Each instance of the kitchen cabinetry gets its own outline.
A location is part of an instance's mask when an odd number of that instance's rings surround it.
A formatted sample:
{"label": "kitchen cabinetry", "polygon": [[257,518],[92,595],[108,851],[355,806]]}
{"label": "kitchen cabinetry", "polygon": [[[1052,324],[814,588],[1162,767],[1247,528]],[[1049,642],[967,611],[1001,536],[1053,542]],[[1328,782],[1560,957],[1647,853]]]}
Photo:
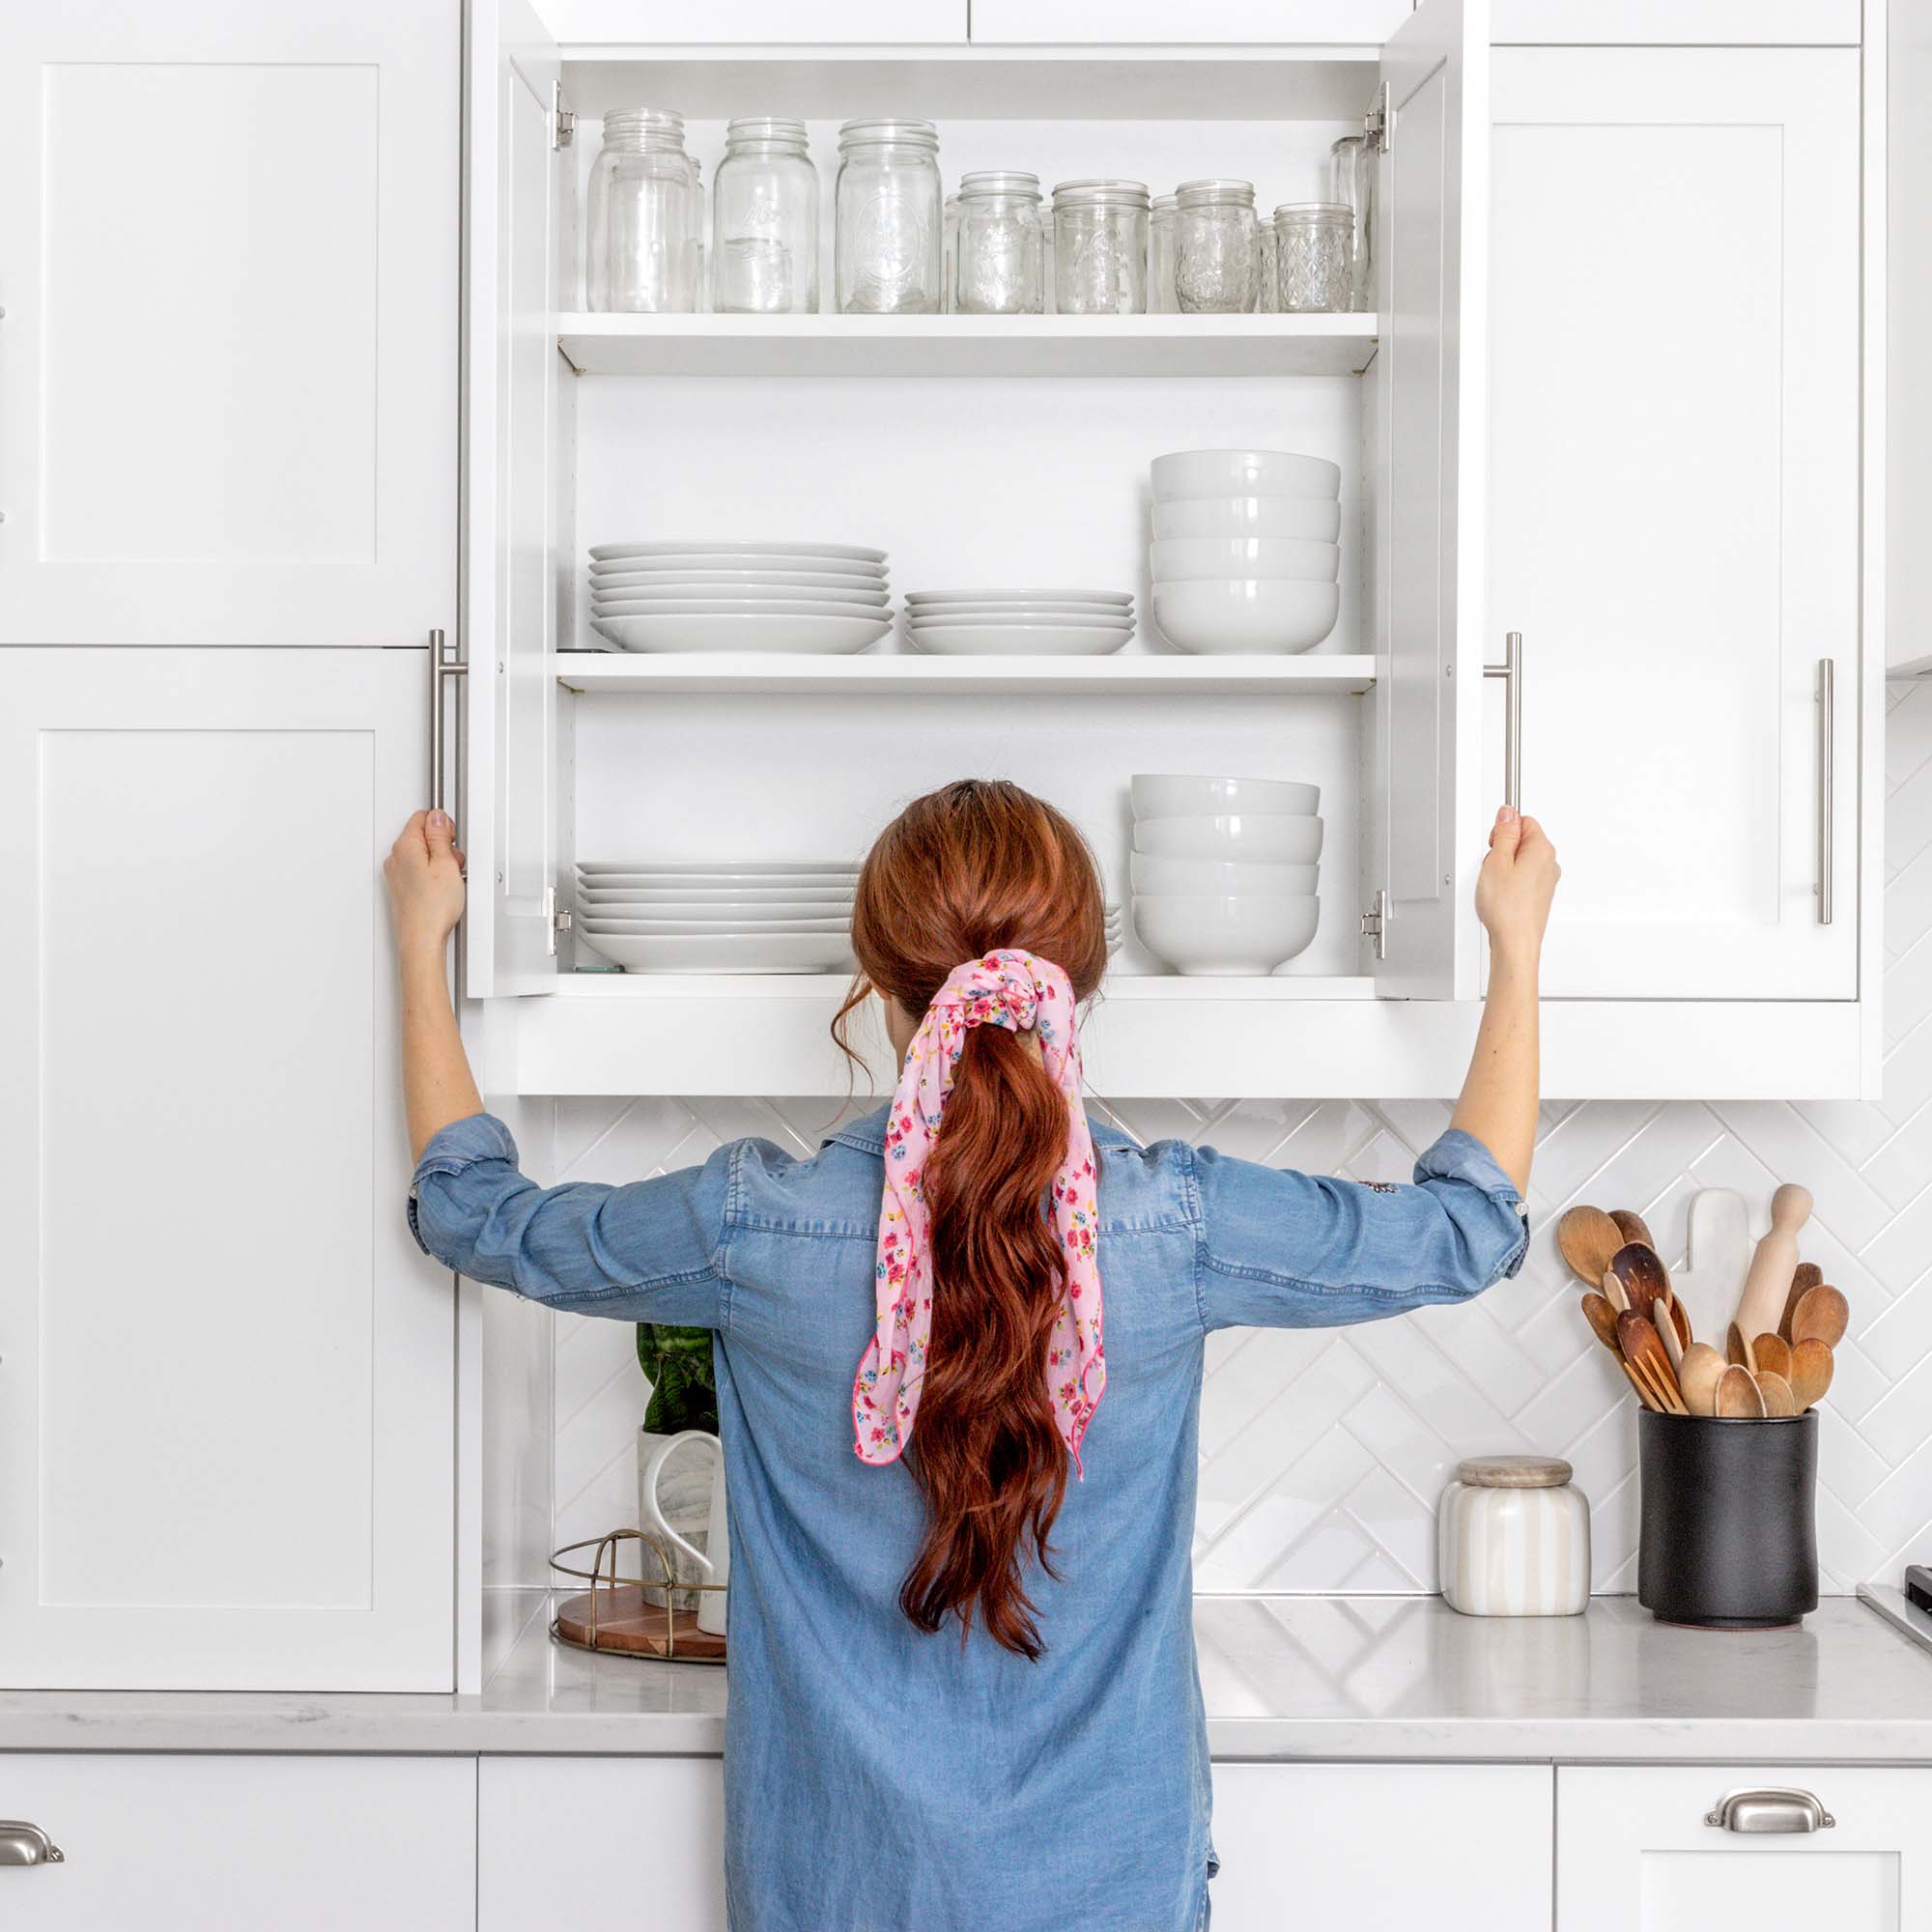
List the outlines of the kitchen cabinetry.
{"label": "kitchen cabinetry", "polygon": [[[1932,1922],[1932,1879],[1923,1823],[1932,1801],[1932,1771],[1844,1767],[1565,1767],[1558,1771],[1556,1922],[1560,1932],[1620,1932],[1639,1923],[1649,1932],[1703,1932],[1711,1926],[1829,1924],[1845,1932],[1896,1932]],[[1709,1822],[1727,1793],[1769,1787],[1796,1794],[1769,1805],[1771,1830],[1743,1833]],[[1804,1801],[1807,1794],[1833,1821],[1828,1829],[1803,1830],[1818,1815]]]}
{"label": "kitchen cabinetry", "polygon": [[1704,45],[1716,47],[1764,43],[1789,43],[1803,46],[1858,45],[1861,33],[1861,0],[1493,0],[1493,30],[1496,43],[1592,45]]}
{"label": "kitchen cabinetry", "polygon": [[344,0],[327,7],[263,7],[244,0],[185,0],[162,9],[78,0],[56,7],[7,9],[0,35],[0,643],[404,645],[451,617],[458,548],[454,439],[458,357],[460,0]]}
{"label": "kitchen cabinetry", "polygon": [[1400,27],[1415,0],[1204,0],[1204,4],[1180,7],[1172,0],[1112,0],[1103,8],[1074,0],[973,0],[972,37],[975,43],[1149,43],[1179,46],[1208,43],[1293,44],[1351,43],[1377,47]]}
{"label": "kitchen cabinetry", "polygon": [[677,0],[546,0],[543,13],[548,30],[555,40],[585,43],[825,45],[877,43],[899,45],[965,42],[968,37],[968,0],[707,0],[701,9],[679,4]]}
{"label": "kitchen cabinetry", "polygon": [[63,1856],[59,1862],[0,1869],[0,1918],[22,1932],[100,1932],[129,1924],[181,1932],[335,1932],[356,1923],[427,1932],[470,1932],[476,1921],[476,1763],[473,1758],[51,1754],[0,1754],[0,1816],[37,1825]]}
{"label": "kitchen cabinetry", "polygon": [[400,1213],[411,1169],[395,1066],[395,982],[378,864],[421,793],[426,719],[422,650],[47,650],[0,651],[0,879],[13,915],[0,924],[0,1005],[10,1028],[0,1093],[0,1210],[14,1245],[0,1284],[0,1678],[12,1686],[443,1690],[451,1686],[454,1333],[451,1281],[413,1247]]}

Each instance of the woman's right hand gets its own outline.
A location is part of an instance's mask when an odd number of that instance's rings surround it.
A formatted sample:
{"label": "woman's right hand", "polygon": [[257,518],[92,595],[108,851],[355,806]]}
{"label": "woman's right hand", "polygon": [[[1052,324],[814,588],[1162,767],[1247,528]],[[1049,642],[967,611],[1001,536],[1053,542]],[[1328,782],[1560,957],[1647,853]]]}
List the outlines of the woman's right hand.
{"label": "woman's right hand", "polygon": [[1490,937],[1492,953],[1519,961],[1533,962],[1539,952],[1560,868],[1552,846],[1535,818],[1521,816],[1507,806],[1500,809],[1491,835],[1489,854],[1480,870],[1476,893],[1476,911]]}

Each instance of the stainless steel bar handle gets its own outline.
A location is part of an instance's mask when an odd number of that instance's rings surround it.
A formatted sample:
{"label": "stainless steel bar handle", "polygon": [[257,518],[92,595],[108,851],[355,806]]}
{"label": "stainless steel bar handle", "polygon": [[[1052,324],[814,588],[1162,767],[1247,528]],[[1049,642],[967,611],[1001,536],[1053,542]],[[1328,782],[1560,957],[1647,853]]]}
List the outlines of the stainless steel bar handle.
{"label": "stainless steel bar handle", "polygon": [[1834,778],[1834,699],[1835,663],[1832,658],[1820,658],[1817,670],[1818,743],[1817,873],[1818,923],[1829,926],[1833,921]]}
{"label": "stainless steel bar handle", "polygon": [[1520,766],[1522,739],[1522,635],[1512,631],[1506,635],[1505,660],[1501,665],[1484,665],[1484,677],[1507,679],[1505,728],[1505,802],[1512,810],[1520,812],[1521,809]]}
{"label": "stainless steel bar handle", "polygon": [[444,631],[439,628],[429,632],[429,802],[431,809],[445,809],[446,758],[444,681],[465,675],[469,667],[447,655]]}
{"label": "stainless steel bar handle", "polygon": [[1805,1833],[1834,1828],[1836,1822],[1814,1794],[1799,1788],[1745,1788],[1725,1794],[1705,1817],[1705,1825],[1742,1834],[1781,1834]]}
{"label": "stainless steel bar handle", "polygon": [[40,1827],[25,1821],[0,1820],[0,1866],[29,1866],[65,1861],[65,1855]]}

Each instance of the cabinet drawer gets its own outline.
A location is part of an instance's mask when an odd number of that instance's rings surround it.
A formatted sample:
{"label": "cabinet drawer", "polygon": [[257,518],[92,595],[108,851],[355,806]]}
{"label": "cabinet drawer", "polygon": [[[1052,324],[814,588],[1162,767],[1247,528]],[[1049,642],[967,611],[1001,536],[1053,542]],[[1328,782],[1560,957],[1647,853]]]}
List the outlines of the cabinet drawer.
{"label": "cabinet drawer", "polygon": [[0,1920],[14,1932],[103,1932],[134,1924],[157,1932],[337,1932],[352,1926],[410,1928],[410,1932],[468,1932],[474,1922],[476,1767],[474,1759],[60,1754],[0,1754],[0,1816],[37,1824],[64,1855],[61,1863],[0,1869]]}

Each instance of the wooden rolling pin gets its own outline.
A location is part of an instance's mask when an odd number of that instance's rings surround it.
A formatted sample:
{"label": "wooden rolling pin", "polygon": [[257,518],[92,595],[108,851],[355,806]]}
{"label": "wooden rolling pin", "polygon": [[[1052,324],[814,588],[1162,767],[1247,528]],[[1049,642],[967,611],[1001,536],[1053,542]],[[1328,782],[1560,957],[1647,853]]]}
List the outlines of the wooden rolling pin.
{"label": "wooden rolling pin", "polygon": [[1736,1321],[1745,1338],[1777,1329],[1798,1264],[1798,1234],[1811,1213],[1814,1198],[1804,1186],[1789,1182],[1777,1187],[1771,1204],[1771,1230],[1758,1241],[1739,1301]]}

